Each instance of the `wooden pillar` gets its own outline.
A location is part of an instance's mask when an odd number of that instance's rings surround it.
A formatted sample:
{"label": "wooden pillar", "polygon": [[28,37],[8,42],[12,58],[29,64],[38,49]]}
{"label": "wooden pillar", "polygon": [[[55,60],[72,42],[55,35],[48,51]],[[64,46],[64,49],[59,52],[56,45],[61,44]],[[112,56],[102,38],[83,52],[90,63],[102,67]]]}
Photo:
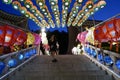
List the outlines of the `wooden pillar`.
{"label": "wooden pillar", "polygon": [[118,54],[119,48],[119,42],[117,40],[116,45],[116,51]]}
{"label": "wooden pillar", "polygon": [[68,49],[67,54],[72,54],[71,49],[72,51],[73,46],[76,46],[77,44],[76,40],[78,33],[79,33],[78,28],[74,27],[69,27],[68,30],[69,39],[67,40],[69,40],[68,45]]}
{"label": "wooden pillar", "polygon": [[102,46],[102,42],[99,42],[98,47],[101,48]]}
{"label": "wooden pillar", "polygon": [[110,50],[112,50],[112,40],[110,43]]}

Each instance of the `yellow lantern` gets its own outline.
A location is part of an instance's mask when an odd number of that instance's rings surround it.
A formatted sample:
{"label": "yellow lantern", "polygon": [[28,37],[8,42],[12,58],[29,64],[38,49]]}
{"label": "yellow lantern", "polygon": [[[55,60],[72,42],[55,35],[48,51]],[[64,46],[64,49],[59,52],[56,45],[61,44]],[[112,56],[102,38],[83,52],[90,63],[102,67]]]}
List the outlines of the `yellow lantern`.
{"label": "yellow lantern", "polygon": [[28,32],[27,35],[27,45],[33,45],[33,44],[35,40],[35,39],[32,33]]}

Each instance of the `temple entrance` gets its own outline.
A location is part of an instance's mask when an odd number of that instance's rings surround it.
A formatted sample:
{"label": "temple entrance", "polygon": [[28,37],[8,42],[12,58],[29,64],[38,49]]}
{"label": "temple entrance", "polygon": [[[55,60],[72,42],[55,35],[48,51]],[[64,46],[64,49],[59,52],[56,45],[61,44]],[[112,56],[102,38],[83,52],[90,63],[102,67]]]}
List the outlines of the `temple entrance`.
{"label": "temple entrance", "polygon": [[47,37],[49,41],[50,36],[54,34],[56,37],[59,44],[59,55],[63,55],[67,54],[68,44],[68,32],[62,32],[64,31],[60,32],[57,30],[53,32],[48,31],[50,32],[47,32]]}

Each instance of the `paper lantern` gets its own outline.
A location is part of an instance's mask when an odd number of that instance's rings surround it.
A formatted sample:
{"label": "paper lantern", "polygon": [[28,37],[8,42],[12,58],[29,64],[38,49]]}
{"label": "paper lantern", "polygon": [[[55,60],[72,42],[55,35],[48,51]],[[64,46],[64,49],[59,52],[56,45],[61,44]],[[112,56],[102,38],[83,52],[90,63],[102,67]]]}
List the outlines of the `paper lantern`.
{"label": "paper lantern", "polygon": [[35,38],[32,33],[28,32],[27,35],[27,45],[33,45],[35,41]]}
{"label": "paper lantern", "polygon": [[115,24],[115,19],[112,19],[112,20],[105,22],[104,27],[103,25],[103,30],[108,39],[110,40],[113,39],[111,40],[116,39],[118,38],[118,35]]}
{"label": "paper lantern", "polygon": [[116,66],[120,71],[120,60],[117,60],[115,64],[116,64]]}
{"label": "paper lantern", "polygon": [[96,57],[97,55],[96,51],[94,50],[96,49],[92,49],[91,53],[92,57]]}
{"label": "paper lantern", "polygon": [[119,35],[116,35],[120,37],[120,18],[115,19],[115,23],[114,21],[116,29],[116,30],[118,34]]}
{"label": "paper lantern", "polygon": [[0,26],[0,45],[3,45],[4,43],[5,31],[5,30],[4,26]]}
{"label": "paper lantern", "polygon": [[44,4],[45,6],[45,1],[43,0],[36,0],[36,2],[41,8]]}
{"label": "paper lantern", "polygon": [[30,14],[31,14],[28,10],[25,15],[27,18],[30,18]]}
{"label": "paper lantern", "polygon": [[106,5],[106,2],[103,0],[102,0],[100,1],[99,1],[98,5],[101,9],[102,8]]}
{"label": "paper lantern", "polygon": [[11,46],[14,45],[17,39],[17,38],[20,34],[17,29],[14,31],[14,32],[11,43]]}
{"label": "paper lantern", "polygon": [[4,46],[10,46],[12,42],[13,37],[14,35],[15,29],[9,26],[5,26],[4,29],[5,27],[5,35]]}
{"label": "paper lantern", "polygon": [[77,1],[80,5],[83,1],[84,0],[77,0]]}
{"label": "paper lantern", "polygon": [[26,59],[30,58],[30,53],[27,51],[28,52],[24,53],[24,59]]}
{"label": "paper lantern", "polygon": [[24,59],[24,55],[23,54],[19,54],[18,57],[19,60],[23,60]]}
{"label": "paper lantern", "polygon": [[91,9],[93,8],[93,2],[92,1],[88,1],[86,4],[86,8]]}
{"label": "paper lantern", "polygon": [[35,42],[34,43],[35,45],[39,45],[41,41],[41,38],[39,34],[34,34],[36,33],[33,34],[35,38]]}
{"label": "paper lantern", "polygon": [[[105,35],[106,29],[103,30],[103,25],[100,25],[102,26],[97,26],[99,27],[95,28],[94,33],[94,37],[96,41],[103,42],[107,42],[108,40],[107,36]],[[98,37],[98,35],[99,35],[99,36]]]}
{"label": "paper lantern", "polygon": [[102,54],[98,54],[97,58],[99,62],[100,61],[103,61],[103,55]]}
{"label": "paper lantern", "polygon": [[24,44],[24,43],[27,39],[27,34],[23,31],[19,29],[18,30],[18,36],[15,43],[16,45],[20,45]]}
{"label": "paper lantern", "polygon": [[22,14],[25,14],[27,11],[28,10],[24,7],[20,7],[20,10]]}
{"label": "paper lantern", "polygon": [[24,2],[27,0],[20,0],[18,1]]}
{"label": "paper lantern", "polygon": [[82,32],[77,35],[77,39],[82,43],[85,44],[85,40],[87,33],[87,31],[83,31],[85,32]]}
{"label": "paper lantern", "polygon": [[104,59],[104,63],[105,61],[106,65],[112,65],[113,63],[113,61],[110,56],[105,56]]}
{"label": "paper lantern", "polygon": [[94,29],[96,28],[93,27],[89,29],[88,28],[88,33],[87,33],[85,41],[90,43],[94,45]]}
{"label": "paper lantern", "polygon": [[15,59],[10,59],[7,64],[9,65],[7,66],[11,68],[17,66],[17,60]]}
{"label": "paper lantern", "polygon": [[15,10],[16,8],[18,10],[21,6],[21,5],[18,1],[14,1],[12,4]]}
{"label": "paper lantern", "polygon": [[0,75],[2,73],[5,67],[5,63],[0,61]]}
{"label": "paper lantern", "polygon": [[31,0],[26,0],[24,3],[27,8],[32,8],[33,6],[33,4]]}
{"label": "paper lantern", "polygon": [[1,0],[5,3],[8,4],[12,3],[13,0]]}
{"label": "paper lantern", "polygon": [[37,7],[36,6],[32,6],[32,8],[30,9],[34,14],[37,10]]}

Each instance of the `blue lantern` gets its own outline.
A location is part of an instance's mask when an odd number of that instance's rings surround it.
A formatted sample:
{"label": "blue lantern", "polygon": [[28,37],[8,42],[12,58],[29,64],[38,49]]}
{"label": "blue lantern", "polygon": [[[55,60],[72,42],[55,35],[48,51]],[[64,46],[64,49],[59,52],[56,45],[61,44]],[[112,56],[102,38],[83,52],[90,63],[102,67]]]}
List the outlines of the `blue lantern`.
{"label": "blue lantern", "polygon": [[89,46],[87,52],[90,56],[91,54],[91,48]]}
{"label": "blue lantern", "polygon": [[116,66],[120,71],[120,60],[117,60],[116,62]]}
{"label": "blue lantern", "polygon": [[8,66],[11,67],[13,67],[17,66],[17,60],[15,59],[10,59],[8,62]]}
{"label": "blue lantern", "polygon": [[24,55],[23,54],[19,54],[18,57],[19,60],[23,60],[24,59]]}
{"label": "blue lantern", "polygon": [[103,55],[102,54],[98,54],[97,58],[99,62],[100,61],[103,61]]}
{"label": "blue lantern", "polygon": [[87,47],[85,45],[84,49],[87,54]]}
{"label": "blue lantern", "polygon": [[28,52],[27,51],[24,55],[25,60],[26,59],[30,58],[30,53]]}
{"label": "blue lantern", "polygon": [[31,49],[30,51],[31,57],[34,53],[33,52],[33,49]]}
{"label": "blue lantern", "polygon": [[113,63],[113,62],[110,56],[105,56],[104,58],[104,62],[108,65],[114,64]]}
{"label": "blue lantern", "polygon": [[2,73],[5,67],[5,63],[4,62],[0,62],[0,75]]}
{"label": "blue lantern", "polygon": [[36,54],[36,49],[33,49],[33,54]]}
{"label": "blue lantern", "polygon": [[95,50],[93,49],[92,48],[91,55],[94,57],[96,57],[97,54]]}

